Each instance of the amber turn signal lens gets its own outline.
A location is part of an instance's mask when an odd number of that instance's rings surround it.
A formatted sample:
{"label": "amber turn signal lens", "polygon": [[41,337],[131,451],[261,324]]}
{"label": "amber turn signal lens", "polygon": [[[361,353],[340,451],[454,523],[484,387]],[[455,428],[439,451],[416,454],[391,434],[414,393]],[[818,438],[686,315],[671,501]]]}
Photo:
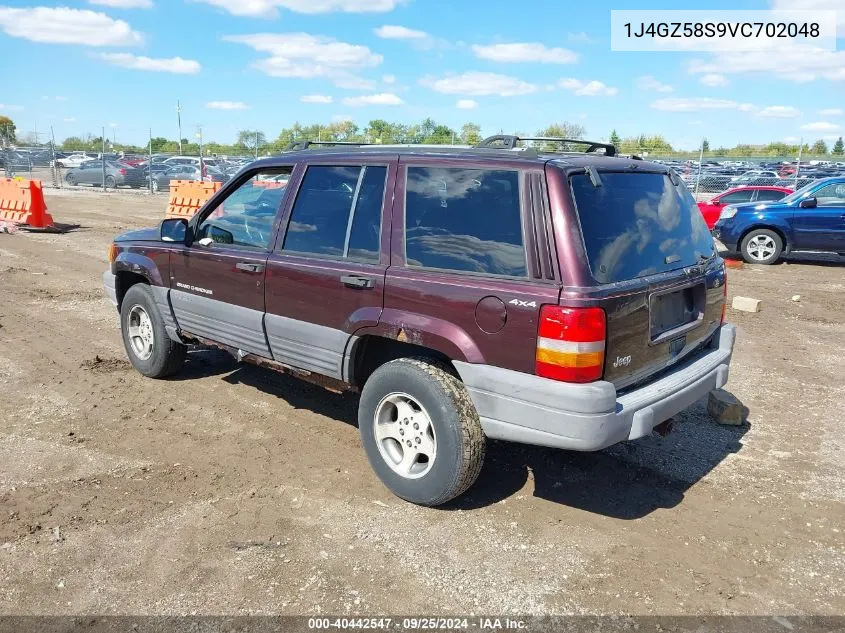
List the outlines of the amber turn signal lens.
{"label": "amber turn signal lens", "polygon": [[108,259],[109,263],[113,263],[116,259],[118,254],[118,247],[113,243],[109,245],[108,252]]}

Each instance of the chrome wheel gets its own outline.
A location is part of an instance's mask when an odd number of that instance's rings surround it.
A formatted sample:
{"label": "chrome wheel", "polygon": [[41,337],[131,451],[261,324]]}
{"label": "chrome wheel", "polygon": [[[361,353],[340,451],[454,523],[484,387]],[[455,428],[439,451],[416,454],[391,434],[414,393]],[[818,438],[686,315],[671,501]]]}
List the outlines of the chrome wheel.
{"label": "chrome wheel", "polygon": [[159,186],[158,181],[154,179],[153,181],[152,179],[152,191],[155,193],[159,191]]}
{"label": "chrome wheel", "polygon": [[152,322],[148,313],[141,305],[134,305],[130,311],[128,321],[128,332],[130,344],[134,354],[141,360],[148,360],[152,354],[154,343],[154,334]]}
{"label": "chrome wheel", "polygon": [[376,407],[374,419],[374,433],[379,452],[382,458],[393,471],[405,478],[414,479],[422,477],[430,471],[436,457],[436,439],[429,415],[417,400],[405,393],[391,393],[383,398]]}
{"label": "chrome wheel", "polygon": [[746,247],[746,251],[749,257],[758,261],[763,261],[769,258],[775,253],[777,248],[774,240],[770,236],[761,234],[753,236],[748,242]]}

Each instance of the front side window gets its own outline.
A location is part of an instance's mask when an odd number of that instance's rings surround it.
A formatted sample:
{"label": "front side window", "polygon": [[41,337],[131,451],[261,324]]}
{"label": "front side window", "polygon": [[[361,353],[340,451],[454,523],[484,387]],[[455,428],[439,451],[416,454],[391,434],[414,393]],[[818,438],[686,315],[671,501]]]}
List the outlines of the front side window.
{"label": "front side window", "polygon": [[283,247],[284,251],[298,252],[346,258],[369,262],[379,262],[381,216],[387,168],[383,166],[320,166],[314,165],[307,168],[292,211]]}
{"label": "front side window", "polygon": [[845,206],[845,183],[834,183],[821,188],[814,194],[817,200],[818,207],[834,206],[833,207]]}
{"label": "front side window", "polygon": [[[272,237],[275,220],[284,198],[286,179],[281,186],[267,187],[268,177],[278,177],[281,170],[275,170],[271,173],[265,172],[256,174],[228,195],[222,202],[209,212],[198,227],[197,240],[210,239],[212,244],[261,249],[268,250]],[[282,171],[289,176],[293,168],[284,168]]]}
{"label": "front side window", "polygon": [[720,202],[724,204],[732,204],[745,202],[749,202],[753,194],[753,190],[745,190],[743,191],[739,191],[727,194],[720,198]]}
{"label": "front side window", "polygon": [[411,166],[407,171],[407,181],[405,230],[406,262],[411,266],[517,277],[528,277],[521,216],[519,173],[515,171]]}

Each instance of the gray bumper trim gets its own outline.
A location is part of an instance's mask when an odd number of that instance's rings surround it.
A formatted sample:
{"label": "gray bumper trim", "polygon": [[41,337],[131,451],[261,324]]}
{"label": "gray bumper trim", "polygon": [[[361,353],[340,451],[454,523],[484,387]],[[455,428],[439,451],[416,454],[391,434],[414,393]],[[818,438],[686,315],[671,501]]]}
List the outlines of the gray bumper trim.
{"label": "gray bumper trim", "polygon": [[524,373],[488,366],[455,361],[454,364],[467,387],[481,419],[482,427],[488,437],[532,444],[585,451],[599,450],[619,442],[648,435],[654,427],[688,407],[712,390],[723,386],[728,381],[728,370],[735,338],[735,327],[727,324],[719,329],[715,344],[674,367],[667,373],[652,382],[618,397],[612,383],[601,381],[582,385],[559,382]]}
{"label": "gray bumper trim", "polygon": [[116,277],[109,269],[103,273],[103,281],[106,294],[114,306],[116,309],[118,305],[116,290]]}

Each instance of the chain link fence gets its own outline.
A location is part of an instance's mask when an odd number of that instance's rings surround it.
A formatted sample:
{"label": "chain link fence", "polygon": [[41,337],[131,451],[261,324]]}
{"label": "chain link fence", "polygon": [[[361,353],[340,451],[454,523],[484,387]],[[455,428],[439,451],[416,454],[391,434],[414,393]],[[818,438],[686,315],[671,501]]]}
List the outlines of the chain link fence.
{"label": "chain link fence", "polygon": [[[133,191],[154,194],[167,192],[172,180],[198,180],[227,182],[245,165],[258,157],[278,152],[277,143],[261,145],[263,135],[257,133],[251,147],[232,152],[232,147],[212,143],[203,146],[201,131],[197,134],[197,142],[182,141],[174,152],[177,143],[153,136],[152,131],[144,131],[149,140],[144,150],[118,144],[114,136],[110,142],[103,127],[102,136],[84,141],[75,137],[73,143],[56,144],[51,135],[47,143],[17,144],[13,131],[0,129],[0,166],[7,177],[21,177],[41,180],[45,187],[98,189],[108,191]],[[748,151],[743,155],[735,155],[737,150],[704,151],[706,147],[694,152],[669,152],[665,147],[633,146],[623,141],[620,153],[662,163],[675,170],[698,200],[706,200],[734,187],[765,186],[795,190],[819,178],[845,174],[845,155],[834,153],[823,155],[809,153],[807,145],[795,146],[795,153],[774,155],[763,151]],[[158,151],[164,145],[171,151]],[[124,131],[137,135],[139,130]],[[83,144],[86,149],[73,149]]]}

